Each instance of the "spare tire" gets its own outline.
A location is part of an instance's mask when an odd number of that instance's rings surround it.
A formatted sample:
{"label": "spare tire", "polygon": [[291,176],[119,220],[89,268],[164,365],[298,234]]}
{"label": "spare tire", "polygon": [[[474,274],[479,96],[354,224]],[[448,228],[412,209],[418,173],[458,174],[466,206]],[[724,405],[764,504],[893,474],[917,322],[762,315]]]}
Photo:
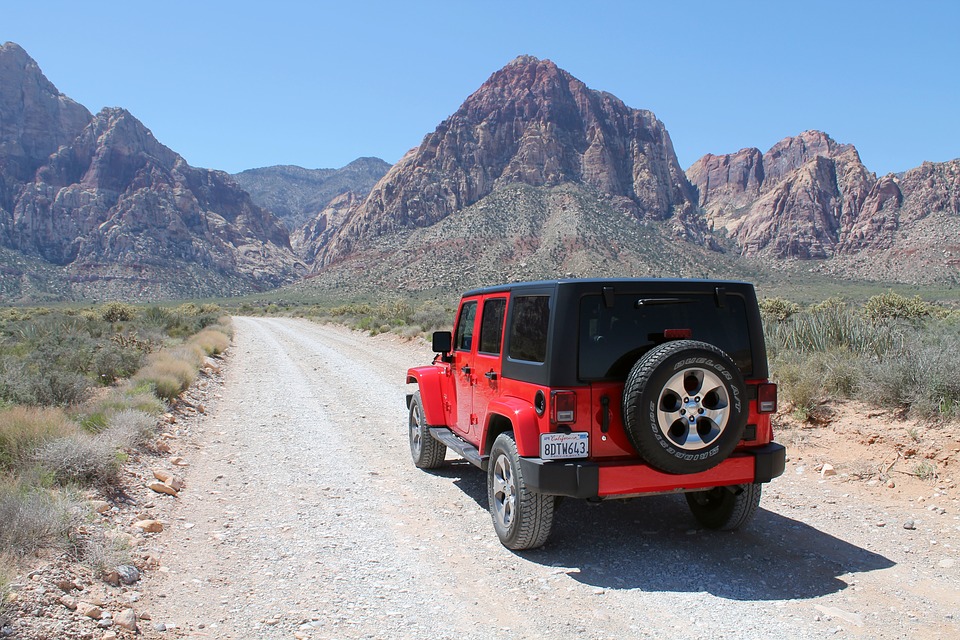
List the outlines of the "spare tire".
{"label": "spare tire", "polygon": [[748,415],[748,407],[742,374],[731,358],[720,349],[707,343],[688,340],[678,340],[659,345],[646,354],[632,367],[625,384],[622,405],[624,423],[628,437],[643,459],[654,468],[670,473],[682,474],[700,472],[712,468],[728,457],[742,438]]}

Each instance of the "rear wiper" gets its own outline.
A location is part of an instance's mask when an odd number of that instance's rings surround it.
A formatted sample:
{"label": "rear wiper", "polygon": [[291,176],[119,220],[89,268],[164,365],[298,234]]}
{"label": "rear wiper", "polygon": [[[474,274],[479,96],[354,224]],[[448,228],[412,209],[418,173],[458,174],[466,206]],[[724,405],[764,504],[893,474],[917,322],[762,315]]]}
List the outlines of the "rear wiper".
{"label": "rear wiper", "polygon": [[640,308],[646,306],[678,304],[685,304],[695,302],[691,299],[675,298],[641,298],[634,304],[635,308]]}

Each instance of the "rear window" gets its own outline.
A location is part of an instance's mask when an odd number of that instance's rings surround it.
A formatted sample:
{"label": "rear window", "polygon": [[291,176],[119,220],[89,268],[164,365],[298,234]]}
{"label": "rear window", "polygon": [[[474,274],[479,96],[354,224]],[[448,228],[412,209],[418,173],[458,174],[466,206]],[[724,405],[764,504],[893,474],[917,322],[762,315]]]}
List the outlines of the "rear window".
{"label": "rear window", "polygon": [[752,374],[753,366],[746,306],[742,296],[727,294],[722,308],[717,306],[713,292],[701,294],[691,293],[672,295],[617,294],[612,307],[606,307],[601,295],[589,295],[582,298],[580,308],[578,363],[579,378],[583,380],[624,380],[635,361],[653,347],[663,342],[665,330],[689,331],[691,339],[712,344],[720,348],[730,356],[747,378]]}
{"label": "rear window", "polygon": [[513,299],[513,312],[508,355],[511,359],[531,362],[542,363],[546,360],[547,344],[547,334],[549,322],[549,296],[519,296]]}

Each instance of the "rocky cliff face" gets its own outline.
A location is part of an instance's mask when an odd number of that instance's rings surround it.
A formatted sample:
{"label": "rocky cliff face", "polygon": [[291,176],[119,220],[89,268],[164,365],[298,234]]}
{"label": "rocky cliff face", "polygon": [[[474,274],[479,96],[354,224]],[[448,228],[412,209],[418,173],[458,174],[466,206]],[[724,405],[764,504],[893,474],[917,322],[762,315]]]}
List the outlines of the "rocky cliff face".
{"label": "rocky cliff face", "polygon": [[823,132],[809,131],[783,140],[762,155],[758,149],[745,149],[733,154],[704,156],[688,169],[687,175],[698,191],[698,201],[715,230],[724,230],[736,241],[743,255],[764,258],[829,260],[814,269],[834,276],[914,282],[960,282],[958,247],[951,230],[960,226],[960,160],[943,163],[926,163],[899,176],[889,175],[878,178],[864,166],[854,146],[837,143]]}
{"label": "rocky cliff face", "polygon": [[863,164],[853,145],[838,144],[823,132],[807,131],[795,137],[785,138],[762,155],[758,149],[744,149],[736,153],[722,156],[706,155],[688,169],[687,175],[698,191],[700,205],[715,228],[723,228],[736,240],[745,255],[769,255],[779,258],[827,258],[839,251],[856,251],[873,242],[882,244],[890,239],[858,237],[857,233],[868,227],[884,227],[886,223],[878,219],[890,190],[874,192],[878,180]]}
{"label": "rocky cliff face", "polygon": [[84,283],[83,289],[96,291],[98,280],[110,296],[173,297],[226,294],[278,286],[295,278],[298,268],[285,229],[272,215],[255,205],[226,173],[193,168],[171,150],[159,143],[144,125],[123,109],[105,109],[95,116],[58,93],[21,49],[9,43],[0,50],[0,70],[11,75],[0,78],[0,119],[3,144],[0,167],[5,187],[0,214],[0,244],[20,253],[62,267],[64,280]]}
{"label": "rocky cliff face", "polygon": [[332,201],[348,193],[364,198],[390,168],[389,164],[378,158],[364,157],[356,160],[339,169],[309,169],[288,165],[274,166],[247,170],[232,176],[250,195],[256,204],[270,211],[284,222],[289,230],[294,231],[313,221]]}
{"label": "rocky cliff face", "polygon": [[316,253],[320,266],[343,258],[370,239],[399,230],[429,227],[513,183],[548,188],[566,184],[582,185],[607,201],[610,210],[628,214],[633,220],[667,222],[681,237],[705,244],[709,236],[695,205],[695,193],[679,166],[668,133],[651,112],[629,108],[610,94],[593,91],[549,61],[522,56],[491,76],[462,106],[402,159],[375,186],[368,197],[349,212],[342,225]]}

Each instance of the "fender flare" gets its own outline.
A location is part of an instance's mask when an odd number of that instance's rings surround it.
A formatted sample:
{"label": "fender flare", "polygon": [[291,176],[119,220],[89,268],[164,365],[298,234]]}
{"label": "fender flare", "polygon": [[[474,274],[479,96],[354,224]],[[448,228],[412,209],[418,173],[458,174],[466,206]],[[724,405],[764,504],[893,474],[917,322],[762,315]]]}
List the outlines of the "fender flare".
{"label": "fender flare", "polygon": [[431,366],[426,366],[408,369],[406,380],[408,384],[417,383],[421,394],[421,401],[423,405],[424,418],[428,426],[446,426],[441,381],[444,374],[438,368]]}
{"label": "fender flare", "polygon": [[483,438],[484,446],[483,454],[487,455],[492,447],[493,442],[498,435],[508,429],[496,427],[497,418],[501,417],[510,423],[517,446],[518,452],[521,457],[539,457],[540,453],[539,438],[539,419],[534,408],[530,402],[515,398],[506,397],[492,401],[488,406]]}

